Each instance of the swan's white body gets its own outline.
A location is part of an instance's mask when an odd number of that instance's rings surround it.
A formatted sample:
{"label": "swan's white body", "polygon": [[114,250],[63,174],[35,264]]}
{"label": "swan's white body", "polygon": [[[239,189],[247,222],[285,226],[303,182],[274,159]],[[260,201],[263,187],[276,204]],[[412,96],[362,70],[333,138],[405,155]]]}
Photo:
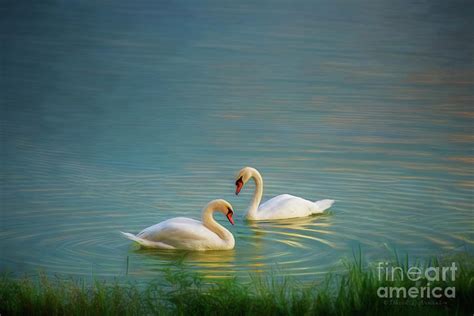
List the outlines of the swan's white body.
{"label": "swan's white body", "polygon": [[295,196],[287,194],[281,194],[259,205],[255,217],[250,217],[247,212],[247,218],[253,220],[260,220],[283,219],[309,216],[314,214],[318,214],[331,207],[335,200],[322,200],[314,202]]}
{"label": "swan's white body", "polygon": [[125,237],[138,243],[142,246],[147,248],[170,249],[199,250],[199,251],[208,250],[226,250],[234,248],[235,242],[233,235],[225,228],[216,222],[212,215],[215,210],[225,213],[228,210],[227,216],[232,224],[231,218],[233,213],[231,205],[227,202],[223,200],[213,200],[203,209],[202,216],[202,221],[195,220],[190,218],[179,217],[166,220],[142,230],[139,234],[135,235],[128,233],[122,233]]}
{"label": "swan's white body", "polygon": [[[251,178],[253,178],[256,186],[254,195],[250,206],[245,217],[249,220],[272,220],[304,217],[324,212],[326,209],[330,208],[335,201],[327,199],[313,202],[302,198],[287,194],[279,195],[267,201],[260,205],[263,193],[263,180],[259,172],[255,168],[245,167],[238,173],[236,185],[237,185],[236,195],[240,192],[241,187]],[[240,179],[242,183],[238,184]]]}

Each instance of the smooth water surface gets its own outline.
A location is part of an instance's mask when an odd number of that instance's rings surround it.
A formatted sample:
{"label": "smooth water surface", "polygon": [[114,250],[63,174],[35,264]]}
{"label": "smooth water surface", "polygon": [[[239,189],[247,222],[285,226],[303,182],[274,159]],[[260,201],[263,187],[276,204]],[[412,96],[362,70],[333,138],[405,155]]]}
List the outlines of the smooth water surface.
{"label": "smooth water surface", "polygon": [[[394,249],[420,258],[464,250],[473,252],[474,236],[473,197],[474,40],[473,7],[471,2],[351,1],[255,2],[69,1],[2,3],[1,135],[1,203],[0,268],[28,274],[39,270],[69,275],[109,277],[127,274],[145,279],[155,277],[163,267],[182,258],[193,268],[212,278],[274,270],[312,280],[326,272],[360,246],[367,258],[389,257]],[[174,216],[200,217],[201,207],[214,198],[224,198],[234,205],[237,223],[232,228],[223,216],[215,217],[235,234],[236,246],[232,251],[198,253],[140,250],[118,233],[122,230],[135,233],[148,226]],[[243,217],[255,189],[250,182],[237,198],[234,194],[234,173],[247,164],[260,170],[264,179],[264,200],[284,192],[315,200],[329,197],[337,201],[327,215],[269,223],[246,223]]]}

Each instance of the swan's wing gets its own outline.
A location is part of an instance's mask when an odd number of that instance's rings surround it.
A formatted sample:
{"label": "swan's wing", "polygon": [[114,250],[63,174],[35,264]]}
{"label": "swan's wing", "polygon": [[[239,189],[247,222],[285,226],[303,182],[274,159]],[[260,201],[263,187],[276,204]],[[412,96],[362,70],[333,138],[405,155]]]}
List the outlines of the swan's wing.
{"label": "swan's wing", "polygon": [[210,239],[214,239],[218,236],[202,224],[202,222],[193,219],[180,217],[167,220],[158,224],[148,227],[138,234],[137,237],[148,240],[154,241],[158,241],[177,247],[184,243],[204,241],[208,241]]}
{"label": "swan's wing", "polygon": [[311,208],[314,203],[308,200],[288,194],[283,194],[275,197],[265,202],[260,205],[259,210],[270,210],[286,208]]}
{"label": "swan's wing", "polygon": [[266,206],[264,207],[268,208],[272,208],[286,201],[291,200],[298,197],[288,194],[281,194],[270,199],[261,204],[260,207]]}
{"label": "swan's wing", "polygon": [[299,217],[311,215],[313,211],[314,207],[314,202],[309,201],[302,198],[287,194],[283,194],[275,197],[271,199],[260,205],[258,210],[259,218],[264,219],[279,219]]}

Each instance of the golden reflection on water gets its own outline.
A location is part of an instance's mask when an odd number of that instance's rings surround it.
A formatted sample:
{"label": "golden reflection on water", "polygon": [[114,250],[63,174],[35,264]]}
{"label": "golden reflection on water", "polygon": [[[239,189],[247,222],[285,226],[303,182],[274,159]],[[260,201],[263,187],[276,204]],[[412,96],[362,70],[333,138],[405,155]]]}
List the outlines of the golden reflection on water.
{"label": "golden reflection on water", "polygon": [[[300,248],[312,248],[308,245],[305,246],[304,239],[314,240],[332,248],[336,248],[335,244],[323,238],[322,235],[330,235],[335,233],[331,231],[322,229],[314,229],[311,227],[329,227],[331,222],[323,223],[319,223],[318,221],[322,216],[311,216],[309,217],[290,219],[286,219],[275,221],[256,221],[248,222],[249,227],[253,233],[256,244],[261,243],[264,235],[273,240],[287,245],[291,247]],[[284,236],[284,238],[273,237],[272,235]]]}
{"label": "golden reflection on water", "polygon": [[236,272],[235,268],[236,264],[236,249],[220,251],[191,251],[169,250],[143,249],[136,247],[134,253],[145,260],[147,264],[145,268],[140,266],[133,269],[132,274],[136,275],[151,269],[160,272],[162,268],[175,267],[184,264],[188,266],[191,265],[196,271],[201,273],[206,278],[225,278]]}

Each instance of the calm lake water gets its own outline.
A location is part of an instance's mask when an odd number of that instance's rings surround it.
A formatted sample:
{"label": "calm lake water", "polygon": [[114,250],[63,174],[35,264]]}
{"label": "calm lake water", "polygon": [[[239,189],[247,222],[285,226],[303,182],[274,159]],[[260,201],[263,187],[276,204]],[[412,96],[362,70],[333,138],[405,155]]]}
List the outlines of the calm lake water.
{"label": "calm lake water", "polygon": [[[41,270],[65,275],[111,277],[127,273],[140,279],[160,276],[159,270],[183,256],[186,264],[212,278],[273,270],[311,280],[324,274],[360,246],[368,260],[392,256],[393,250],[420,258],[460,251],[474,252],[473,190],[474,186],[474,63],[473,2],[436,1],[424,3],[381,1],[344,2],[324,1],[239,3],[227,2],[93,1],[2,3],[2,15],[1,138],[1,202],[0,269],[29,274]],[[215,217],[235,235],[237,245],[233,251],[192,253],[141,250],[119,235],[119,231],[137,232],[150,225],[175,216],[199,218],[203,205],[215,198],[226,198],[235,208],[236,225],[232,227],[222,215]],[[261,170],[265,183],[264,200],[284,192],[313,200],[328,198],[337,200],[327,215],[270,223],[246,223],[243,218],[254,189],[250,182],[237,198],[234,194],[234,173],[247,164]]]}

